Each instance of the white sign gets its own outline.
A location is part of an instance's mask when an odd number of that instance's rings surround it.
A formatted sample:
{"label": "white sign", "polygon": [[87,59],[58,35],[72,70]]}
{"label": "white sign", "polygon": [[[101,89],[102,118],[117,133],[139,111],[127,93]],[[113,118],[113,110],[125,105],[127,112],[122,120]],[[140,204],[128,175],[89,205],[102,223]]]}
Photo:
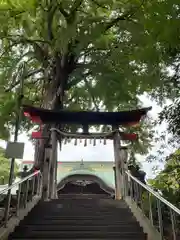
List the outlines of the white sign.
{"label": "white sign", "polygon": [[7,158],[22,159],[23,159],[24,151],[24,146],[25,144],[21,142],[8,142],[7,145],[5,153],[5,157]]}

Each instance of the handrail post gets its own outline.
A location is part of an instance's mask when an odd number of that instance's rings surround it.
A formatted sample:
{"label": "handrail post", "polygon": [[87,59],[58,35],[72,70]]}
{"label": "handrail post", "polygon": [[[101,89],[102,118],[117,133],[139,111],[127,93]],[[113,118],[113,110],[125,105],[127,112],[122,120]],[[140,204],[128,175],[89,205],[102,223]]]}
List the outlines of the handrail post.
{"label": "handrail post", "polygon": [[29,193],[28,195],[29,192],[29,179],[27,179],[26,184],[26,188],[24,200],[24,207],[25,209],[27,204],[28,198]]}
{"label": "handrail post", "polygon": [[16,212],[16,216],[20,215],[19,214],[19,212],[21,197],[21,184],[20,184],[18,189],[17,200]]}
{"label": "handrail post", "polygon": [[151,197],[152,199],[151,193],[148,192],[148,196],[149,210],[149,215],[150,221],[153,227],[154,222],[153,224],[153,217],[152,206]]}
{"label": "handrail post", "polygon": [[35,187],[35,175],[32,180],[32,184],[31,197],[31,201],[33,199]]}
{"label": "handrail post", "polygon": [[177,239],[176,234],[176,221],[175,214],[171,208],[170,210],[171,222],[172,226],[173,240],[176,240]]}
{"label": "handrail post", "polygon": [[163,225],[162,216],[161,203],[159,199],[157,199],[157,203],[158,215],[159,229],[161,240],[163,240],[164,239],[163,234]]}
{"label": "handrail post", "polygon": [[40,195],[42,190],[42,185],[43,179],[42,175],[38,175],[37,178],[37,195]]}

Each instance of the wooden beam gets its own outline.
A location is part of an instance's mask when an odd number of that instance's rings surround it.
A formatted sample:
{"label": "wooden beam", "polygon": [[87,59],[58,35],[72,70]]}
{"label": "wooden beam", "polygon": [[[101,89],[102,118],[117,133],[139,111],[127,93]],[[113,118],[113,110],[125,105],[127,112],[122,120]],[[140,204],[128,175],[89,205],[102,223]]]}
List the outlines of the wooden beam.
{"label": "wooden beam", "polygon": [[35,122],[40,119],[42,123],[70,124],[83,125],[117,125],[115,126],[124,125],[132,125],[136,124],[140,121],[142,117],[146,115],[149,110],[151,110],[151,106],[150,108],[145,108],[128,111],[116,112],[103,112],[71,111],[62,110],[58,111],[49,110],[47,109],[37,108],[30,106],[25,105],[23,106],[24,114],[27,116],[33,121]]}

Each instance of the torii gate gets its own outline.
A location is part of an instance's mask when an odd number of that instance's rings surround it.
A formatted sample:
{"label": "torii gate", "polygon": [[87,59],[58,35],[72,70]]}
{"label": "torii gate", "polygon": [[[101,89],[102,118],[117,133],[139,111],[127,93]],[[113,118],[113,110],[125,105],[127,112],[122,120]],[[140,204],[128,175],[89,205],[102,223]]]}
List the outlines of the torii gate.
{"label": "torii gate", "polygon": [[[75,146],[78,138],[81,142],[83,138],[85,147],[87,144],[87,139],[93,140],[93,144],[96,145],[96,139],[103,140],[105,145],[107,139],[113,140],[115,164],[115,187],[116,199],[120,199],[123,198],[124,192],[124,173],[126,169],[127,156],[127,152],[125,148],[121,146],[121,140],[128,140],[132,141],[137,139],[137,134],[130,134],[119,131],[119,126],[133,126],[140,122],[141,118],[147,114],[151,107],[128,111],[116,112],[97,112],[75,111],[70,111],[64,110],[56,111],[24,105],[23,108],[25,116],[29,117],[34,123],[40,124],[40,132],[32,132],[32,137],[40,141],[41,146],[43,146],[43,154],[39,157],[35,157],[35,161],[36,167],[40,157],[41,159],[41,169],[43,176],[43,193],[44,199],[52,198],[56,198],[57,160],[57,141],[59,140],[61,146],[63,140],[65,142],[69,139],[75,138]],[[89,133],[89,126],[93,126],[96,125],[112,126],[112,132],[100,133]],[[75,132],[66,132],[62,130],[62,125],[73,125],[82,126],[83,130],[83,133]],[[48,131],[43,131],[42,125],[47,124],[49,127]],[[50,152],[46,150],[51,149]]]}

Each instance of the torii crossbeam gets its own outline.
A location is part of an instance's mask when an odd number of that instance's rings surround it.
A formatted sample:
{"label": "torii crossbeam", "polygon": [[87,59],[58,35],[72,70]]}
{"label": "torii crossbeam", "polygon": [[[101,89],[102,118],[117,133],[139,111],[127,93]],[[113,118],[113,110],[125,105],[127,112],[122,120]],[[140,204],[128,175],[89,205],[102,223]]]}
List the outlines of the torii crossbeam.
{"label": "torii crossbeam", "polygon": [[102,112],[80,111],[71,111],[63,110],[57,111],[40,108],[24,105],[23,107],[24,113],[26,113],[31,119],[36,118],[38,118],[44,123],[70,124],[85,125],[112,125],[116,126],[121,125],[134,125],[134,124],[139,122],[143,116],[145,116],[150,109],[151,111],[151,107],[134,110],[118,112]]}

